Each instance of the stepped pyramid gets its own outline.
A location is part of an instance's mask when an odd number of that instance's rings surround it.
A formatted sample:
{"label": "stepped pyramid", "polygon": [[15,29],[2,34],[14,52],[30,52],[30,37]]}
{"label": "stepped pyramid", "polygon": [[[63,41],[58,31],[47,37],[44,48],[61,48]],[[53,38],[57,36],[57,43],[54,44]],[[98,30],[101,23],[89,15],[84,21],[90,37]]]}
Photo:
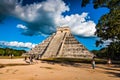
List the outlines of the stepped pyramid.
{"label": "stepped pyramid", "polygon": [[77,41],[71,33],[69,28],[67,27],[62,27],[58,28],[56,33],[54,33],[49,37],[41,43],[36,46],[29,51],[28,54],[36,54],[40,56],[40,58],[44,59],[45,58],[54,58],[58,57],[67,58],[92,58],[93,56],[93,54],[88,51],[81,43]]}

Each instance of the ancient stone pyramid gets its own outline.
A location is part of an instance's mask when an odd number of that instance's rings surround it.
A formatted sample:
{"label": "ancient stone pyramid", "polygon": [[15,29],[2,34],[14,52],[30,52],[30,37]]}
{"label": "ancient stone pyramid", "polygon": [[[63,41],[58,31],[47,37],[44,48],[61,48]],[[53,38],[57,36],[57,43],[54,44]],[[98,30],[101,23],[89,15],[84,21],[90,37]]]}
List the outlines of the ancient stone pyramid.
{"label": "ancient stone pyramid", "polygon": [[31,54],[36,54],[40,55],[41,58],[54,58],[58,57],[62,58],[60,57],[65,58],[92,58],[93,56],[93,54],[88,51],[82,44],[77,41],[71,33],[68,27],[62,27],[58,28],[56,33],[54,33],[49,37],[41,43],[36,46],[29,51],[28,53]]}

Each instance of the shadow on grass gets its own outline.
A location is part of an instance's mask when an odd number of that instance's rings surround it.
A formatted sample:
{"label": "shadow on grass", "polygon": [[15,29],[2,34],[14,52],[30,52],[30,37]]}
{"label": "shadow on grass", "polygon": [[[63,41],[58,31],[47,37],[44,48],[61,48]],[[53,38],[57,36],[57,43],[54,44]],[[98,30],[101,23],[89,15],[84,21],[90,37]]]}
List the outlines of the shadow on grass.
{"label": "shadow on grass", "polygon": [[42,66],[40,68],[50,69],[54,69],[51,67],[42,67]]}
{"label": "shadow on grass", "polygon": [[[120,65],[116,65],[114,66],[109,67],[105,67],[97,66],[97,68],[99,68],[107,70],[106,72],[105,70],[105,73],[114,75],[116,77],[120,77],[120,69],[116,68],[115,67],[115,66],[119,66]],[[112,75],[112,77],[113,77],[113,76]],[[119,67],[119,68],[120,68],[120,67]]]}
{"label": "shadow on grass", "polygon": [[4,65],[0,64],[0,68],[6,67]]}
{"label": "shadow on grass", "polygon": [[0,68],[3,68],[9,66],[21,66],[30,65],[28,64],[0,64]]}
{"label": "shadow on grass", "polygon": [[54,65],[55,64],[60,64],[61,66],[65,66],[70,67],[68,66],[77,67],[86,68],[90,68],[91,66],[91,60],[89,59],[84,59],[70,58],[50,58],[48,59],[44,59],[40,60],[43,62],[41,63],[46,63]]}
{"label": "shadow on grass", "polygon": [[[116,77],[119,77],[120,79],[120,71],[119,73],[117,72],[105,72],[108,74],[113,74],[115,78]],[[112,75],[112,77],[113,77],[113,76]]]}
{"label": "shadow on grass", "polygon": [[[43,62],[50,64],[54,64],[52,65],[56,64],[60,64],[61,66],[65,66],[69,67],[70,66],[84,68],[91,68],[91,59],[87,59],[83,58],[85,59],[81,58],[48,58],[46,59],[41,59],[42,62],[45,63]],[[105,64],[103,65],[107,64],[107,60],[103,59],[100,59],[96,58],[95,61],[96,65],[99,64]],[[118,68],[116,67],[120,68],[119,64],[120,64],[120,63],[118,63],[116,64],[115,64],[114,68]],[[106,69],[110,69],[108,68],[103,68]]]}
{"label": "shadow on grass", "polygon": [[120,68],[120,65],[115,65],[112,67],[116,68]]}
{"label": "shadow on grass", "polygon": [[[116,70],[114,66],[110,67],[105,67],[97,66],[97,68],[101,68],[107,70],[119,71],[120,73],[120,70],[117,69],[116,67]],[[119,68],[120,68],[120,67],[119,66]]]}
{"label": "shadow on grass", "polygon": [[60,64],[62,66],[71,66],[78,67],[82,65],[76,63],[70,62],[66,62],[68,61],[64,62],[54,61],[42,60],[42,63],[53,64],[51,65]]}

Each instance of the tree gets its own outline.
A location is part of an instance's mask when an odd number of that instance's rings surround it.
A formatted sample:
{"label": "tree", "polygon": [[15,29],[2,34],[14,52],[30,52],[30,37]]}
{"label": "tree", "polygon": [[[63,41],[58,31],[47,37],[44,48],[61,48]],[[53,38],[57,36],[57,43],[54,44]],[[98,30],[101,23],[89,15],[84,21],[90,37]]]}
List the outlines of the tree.
{"label": "tree", "polygon": [[11,56],[12,58],[12,55],[16,56],[20,56],[25,53],[27,52],[24,50],[18,50],[7,48],[0,48],[0,56]]}
{"label": "tree", "polygon": [[[110,56],[108,57],[115,58],[119,58],[120,60],[120,45],[119,47],[120,43],[120,0],[93,0],[94,7],[95,9],[101,7],[106,7],[110,9],[110,12],[102,16],[98,22],[98,24],[96,26],[97,32],[96,30],[96,34],[99,38],[100,36],[100,40],[96,41],[96,45],[98,46],[102,44],[104,44],[105,41],[110,40],[111,40],[110,46],[109,44],[108,46],[108,53],[110,53]],[[87,5],[90,1],[91,0],[87,1],[89,0],[82,0],[82,4],[81,6],[83,7]]]}
{"label": "tree", "polygon": [[0,56],[4,56],[5,52],[3,49],[0,49]]}

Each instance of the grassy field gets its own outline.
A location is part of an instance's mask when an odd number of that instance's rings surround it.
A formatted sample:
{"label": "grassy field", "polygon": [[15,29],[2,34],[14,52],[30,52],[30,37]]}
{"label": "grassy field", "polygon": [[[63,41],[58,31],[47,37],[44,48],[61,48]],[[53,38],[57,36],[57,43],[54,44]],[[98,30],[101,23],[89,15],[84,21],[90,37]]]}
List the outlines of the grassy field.
{"label": "grassy field", "polygon": [[[91,59],[87,59],[77,58],[49,58],[45,59],[42,59],[42,61],[48,61],[52,62],[61,63],[61,62],[66,63],[72,62],[75,63],[73,62],[78,63],[91,63]],[[100,59],[96,59],[98,58],[95,59],[96,63],[101,63],[105,64],[107,61],[108,60]]]}
{"label": "grassy field", "polygon": [[[42,61],[52,62],[59,63],[91,63],[91,59],[81,58],[48,58],[44,59],[39,59]],[[105,59],[95,58],[96,65],[97,64],[107,64],[107,60]],[[11,59],[9,56],[0,56],[0,59]],[[15,59],[24,58],[24,56],[14,56],[12,59]],[[115,64],[120,64],[120,61],[116,61],[112,60],[112,63]]]}
{"label": "grassy field", "polygon": [[[91,63],[91,59],[87,59],[79,58],[48,58],[46,59],[40,59],[43,61],[53,62],[60,63],[89,63],[90,64]],[[107,64],[107,60],[106,59],[102,59],[96,58],[95,59],[96,64]],[[112,61],[113,64],[120,64],[120,61]]]}
{"label": "grassy field", "polygon": [[[11,59],[10,56],[0,56],[0,59]],[[11,58],[13,59],[24,58],[24,56],[15,56],[13,57]]]}

